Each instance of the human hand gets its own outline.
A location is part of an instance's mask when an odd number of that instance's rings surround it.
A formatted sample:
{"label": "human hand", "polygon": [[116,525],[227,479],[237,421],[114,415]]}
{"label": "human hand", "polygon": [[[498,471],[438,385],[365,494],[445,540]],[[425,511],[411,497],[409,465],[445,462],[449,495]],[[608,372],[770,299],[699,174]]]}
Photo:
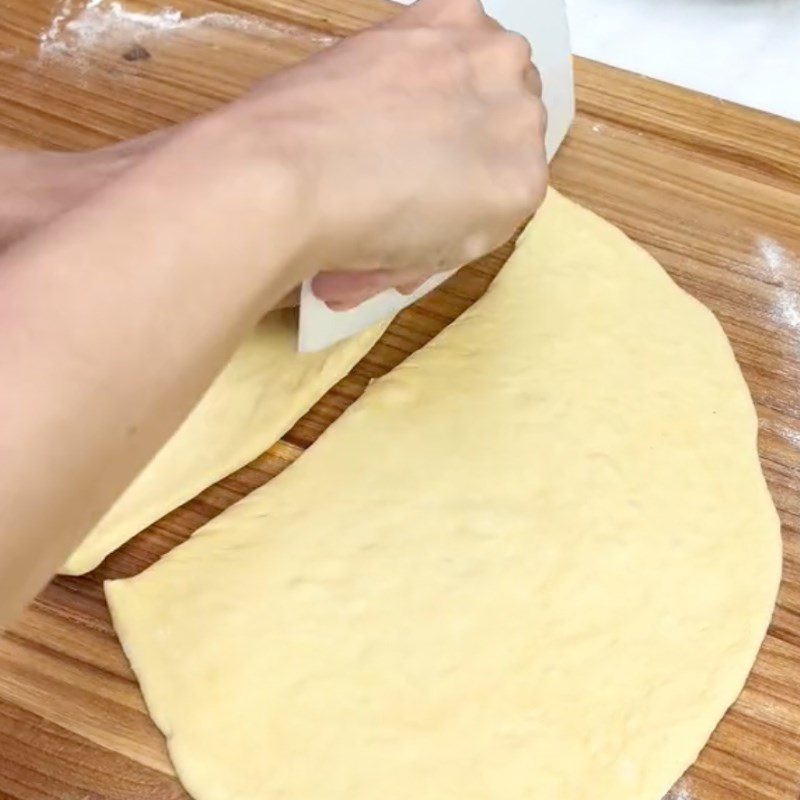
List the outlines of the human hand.
{"label": "human hand", "polygon": [[268,141],[276,135],[283,157],[295,165],[306,185],[303,201],[310,236],[302,277],[321,272],[313,281],[316,294],[338,309],[354,305],[392,285],[410,292],[433,273],[452,269],[482,256],[507,240],[544,197],[547,171],[544,144],[546,114],[540,99],[541,86],[526,39],[508,32],[486,15],[479,0],[421,0],[395,19],[345,41],[298,66],[270,78],[234,108],[243,130],[266,131]]}

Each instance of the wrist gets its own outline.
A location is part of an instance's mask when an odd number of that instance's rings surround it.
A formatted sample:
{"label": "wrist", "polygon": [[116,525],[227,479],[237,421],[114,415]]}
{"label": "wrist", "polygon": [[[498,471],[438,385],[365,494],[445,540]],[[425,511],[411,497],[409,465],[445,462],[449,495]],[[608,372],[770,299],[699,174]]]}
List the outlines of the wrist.
{"label": "wrist", "polygon": [[252,131],[245,120],[226,113],[202,118],[176,133],[129,171],[123,181],[147,203],[160,208],[174,220],[174,235],[184,240],[183,246],[195,255],[199,278],[213,284],[225,283],[226,291],[240,291],[241,297],[251,297],[260,315],[306,278],[310,239],[303,215],[307,186],[280,136],[262,130]]}
{"label": "wrist", "polygon": [[291,269],[296,284],[312,277],[338,259],[339,239],[356,236],[348,223],[354,214],[352,206],[343,192],[359,167],[358,160],[352,158],[341,141],[333,141],[329,135],[331,119],[318,110],[316,101],[293,86],[285,87],[278,81],[268,92],[262,89],[257,105],[247,98],[199,122],[197,134],[206,140],[198,149],[218,153],[227,160],[234,175],[239,175],[246,188],[244,194],[252,192],[257,202],[265,202],[269,208],[275,201],[276,190],[293,214],[286,231],[296,244]]}

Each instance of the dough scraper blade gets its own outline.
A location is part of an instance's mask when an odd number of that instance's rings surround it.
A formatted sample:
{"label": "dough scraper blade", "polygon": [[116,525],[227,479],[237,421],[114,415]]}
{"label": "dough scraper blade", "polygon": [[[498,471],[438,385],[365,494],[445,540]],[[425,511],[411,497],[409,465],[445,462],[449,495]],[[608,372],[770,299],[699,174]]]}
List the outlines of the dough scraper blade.
{"label": "dough scraper blade", "polygon": [[[565,0],[484,0],[486,11],[509,29],[525,35],[532,44],[535,62],[542,76],[544,102],[548,110],[549,121],[546,143],[548,159],[552,159],[566,136],[575,115],[574,79]],[[347,311],[333,311],[313,294],[310,281],[304,283],[301,294],[298,348],[299,352],[314,352],[322,350],[396,314],[433,290],[454,273],[450,272],[433,276],[412,295],[403,295],[392,288]],[[409,6],[413,0],[399,0]]]}

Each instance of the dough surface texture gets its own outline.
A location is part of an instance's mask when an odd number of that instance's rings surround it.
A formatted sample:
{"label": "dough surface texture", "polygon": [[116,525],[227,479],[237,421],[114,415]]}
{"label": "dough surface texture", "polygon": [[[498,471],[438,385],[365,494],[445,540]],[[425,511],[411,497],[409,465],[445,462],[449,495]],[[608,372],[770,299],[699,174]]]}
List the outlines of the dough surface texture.
{"label": "dough surface texture", "polygon": [[755,410],[727,339],[711,313],[677,287],[651,257],[612,226],[552,191],[487,295],[425,348],[380,380],[289,469],[213,521],[138,577],[105,584],[114,623],[183,784],[200,800],[659,800],[688,767],[742,687],[767,629],[781,573],[780,526],[757,459]]}
{"label": "dough surface texture", "polygon": [[296,351],[296,311],[287,310],[269,314],[245,341],[187,419],[73,554],[62,569],[63,574],[82,574],[95,568],[105,557],[160,518],[194,497],[209,486],[255,459],[282,436],[325,392],[347,374],[375,343],[387,326],[380,325],[322,353],[300,354]]}

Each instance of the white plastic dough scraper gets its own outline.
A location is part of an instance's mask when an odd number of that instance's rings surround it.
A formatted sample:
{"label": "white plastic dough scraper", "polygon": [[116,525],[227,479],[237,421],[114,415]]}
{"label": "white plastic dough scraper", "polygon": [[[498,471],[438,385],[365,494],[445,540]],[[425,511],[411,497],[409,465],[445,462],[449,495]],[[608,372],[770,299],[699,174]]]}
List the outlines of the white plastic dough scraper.
{"label": "white plastic dough scraper", "polygon": [[[483,0],[486,11],[509,29],[525,35],[532,44],[535,62],[542,76],[544,102],[548,110],[547,152],[549,160],[553,157],[566,136],[575,114],[574,80],[565,0]],[[434,276],[412,295],[403,295],[393,289],[384,292],[347,311],[333,311],[314,295],[309,281],[302,286],[298,346],[299,352],[315,352],[326,348],[396,314],[437,287],[453,273],[447,273]],[[414,0],[398,0],[407,6]]]}

